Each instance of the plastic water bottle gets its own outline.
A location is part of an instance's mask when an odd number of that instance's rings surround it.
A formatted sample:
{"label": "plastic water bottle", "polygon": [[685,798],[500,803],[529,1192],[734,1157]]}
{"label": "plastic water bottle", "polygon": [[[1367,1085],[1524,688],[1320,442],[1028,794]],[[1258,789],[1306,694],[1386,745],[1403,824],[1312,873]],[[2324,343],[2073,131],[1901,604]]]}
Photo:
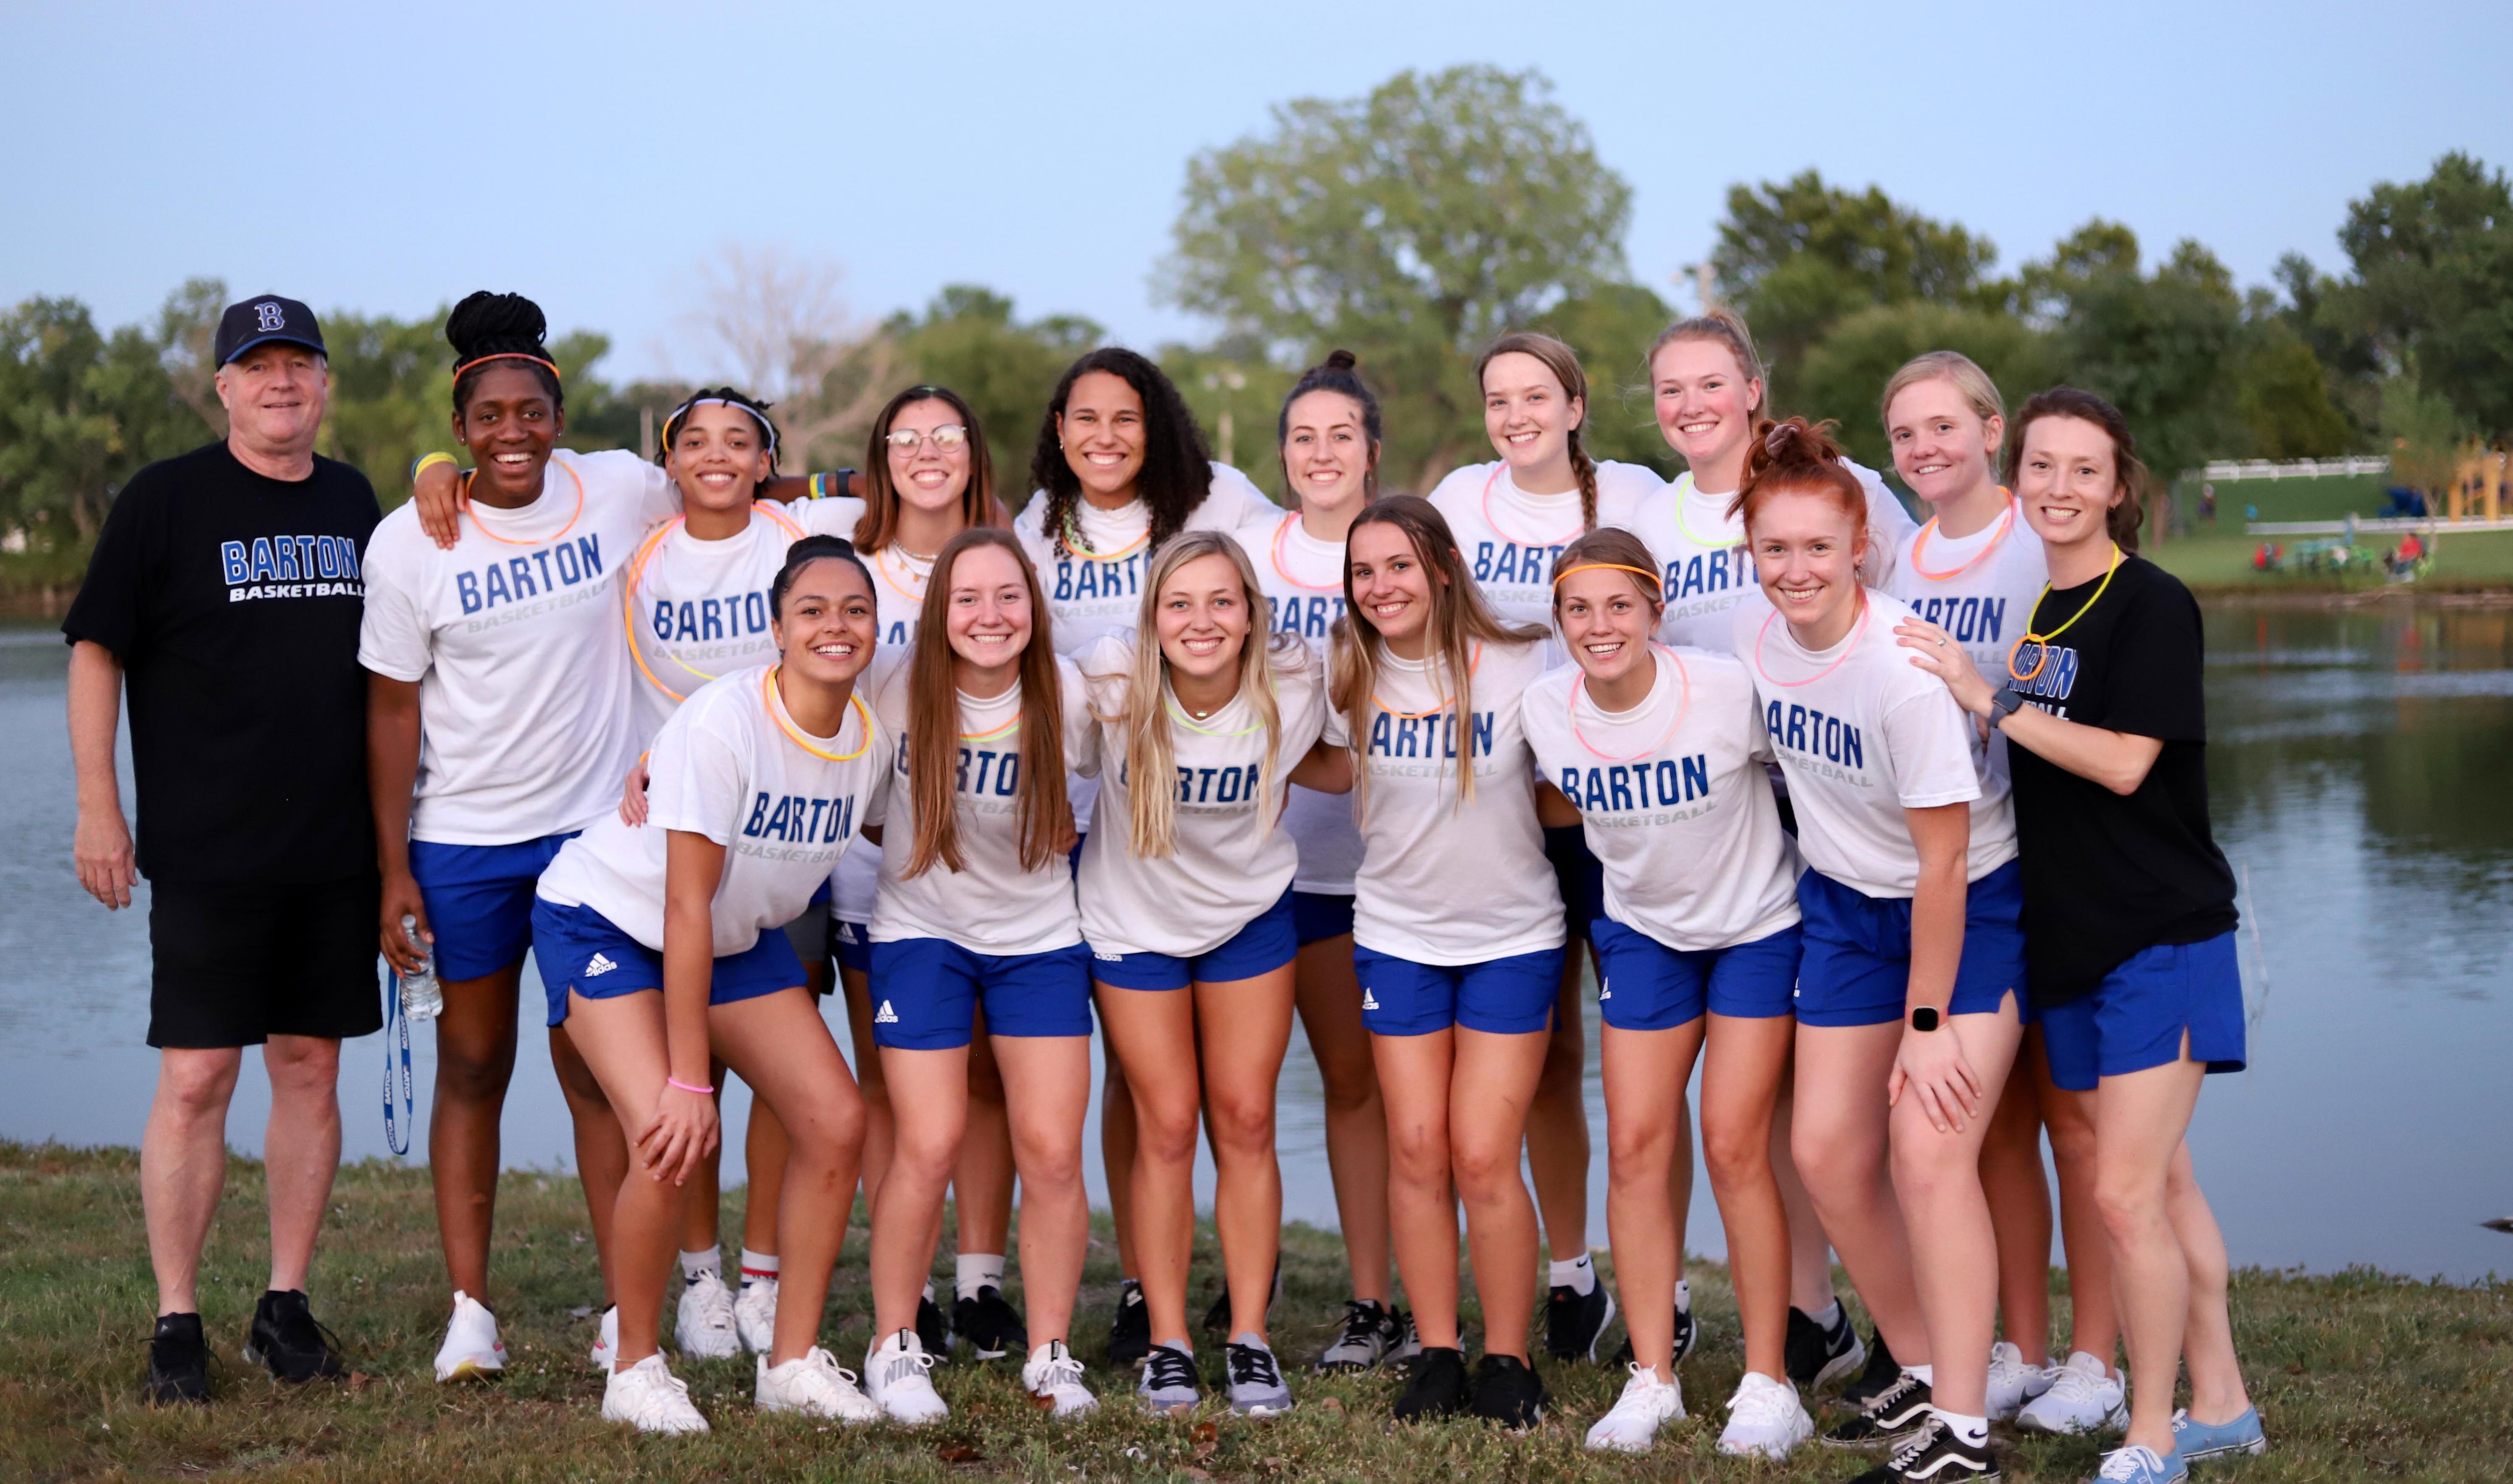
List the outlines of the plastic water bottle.
{"label": "plastic water bottle", "polygon": [[413,1022],[430,1021],[443,1011],[444,1001],[436,970],[432,943],[423,943],[417,935],[417,920],[414,914],[402,915],[401,927],[409,943],[421,954],[418,972],[397,976],[404,1013]]}

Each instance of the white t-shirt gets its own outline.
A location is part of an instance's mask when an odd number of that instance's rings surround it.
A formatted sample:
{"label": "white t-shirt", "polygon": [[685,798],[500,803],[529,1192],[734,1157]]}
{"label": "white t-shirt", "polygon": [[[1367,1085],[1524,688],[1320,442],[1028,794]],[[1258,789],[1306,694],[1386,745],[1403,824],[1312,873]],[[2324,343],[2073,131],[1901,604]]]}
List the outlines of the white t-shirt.
{"label": "white t-shirt", "polygon": [[[892,744],[890,798],[870,937],[876,943],[921,938],[943,939],[973,951],[993,955],[1035,953],[1078,943],[1082,937],[1071,867],[1061,853],[1036,871],[1022,867],[1018,810],[1021,688],[1017,684],[1000,697],[981,700],[958,692],[957,840],[965,868],[956,873],[938,859],[924,874],[908,878],[901,871],[913,856],[917,820],[909,773],[910,669],[899,663],[875,693],[875,710]],[[1095,767],[1098,729],[1090,716],[1085,684],[1074,662],[1059,657],[1065,755],[1068,767]]]}
{"label": "white t-shirt", "polygon": [[[1521,697],[1543,669],[1542,644],[1479,645],[1470,677],[1473,715],[1463,737],[1450,708],[1446,666],[1434,677],[1427,666],[1378,650],[1376,699],[1358,760],[1364,781],[1360,807],[1365,855],[1355,882],[1355,943],[1360,946],[1423,964],[1468,965],[1560,946],[1566,942],[1564,909],[1535,810],[1535,764],[1521,723]],[[1455,771],[1460,749],[1470,757],[1476,788],[1471,802],[1459,804]],[[1349,745],[1344,717],[1333,712],[1325,735],[1332,744]]]}
{"label": "white t-shirt", "polygon": [[[1518,489],[1504,462],[1498,461],[1457,468],[1439,482],[1428,498],[1447,520],[1461,556],[1491,609],[1506,622],[1552,627],[1552,565],[1564,547],[1584,533],[1578,491],[1536,496]],[[1628,527],[1643,501],[1664,488],[1657,473],[1642,465],[1604,461],[1596,465],[1598,527]],[[1548,662],[1559,662],[1564,658],[1557,645],[1547,653]]]}
{"label": "white t-shirt", "polygon": [[[1245,689],[1209,718],[1182,724],[1180,710],[1170,710],[1177,791],[1171,855],[1156,859],[1137,857],[1131,845],[1131,787],[1123,723],[1102,720],[1098,755],[1105,817],[1083,845],[1078,883],[1083,934],[1096,952],[1192,956],[1219,946],[1273,904],[1293,882],[1298,854],[1278,810],[1283,779],[1318,740],[1326,719],[1325,669],[1303,648],[1291,647],[1273,657],[1274,695],[1280,722],[1272,780],[1265,775],[1266,733]],[[1126,704],[1136,648],[1132,636],[1109,635],[1097,642],[1080,662],[1098,717],[1118,716]],[[1270,789],[1278,803],[1269,820],[1263,801]]]}
{"label": "white t-shirt", "polygon": [[373,672],[420,686],[421,747],[412,819],[412,838],[449,844],[508,844],[579,829],[613,809],[643,744],[636,722],[619,581],[649,526],[678,512],[678,491],[662,469],[623,450],[580,455],[561,449],[552,455],[539,498],[517,510],[471,501],[456,548],[444,551],[419,528],[415,505],[397,507],[379,525],[369,546],[359,662]]}
{"label": "white t-shirt", "polygon": [[1778,819],[1767,766],[1773,757],[1751,678],[1744,665],[1727,653],[1653,650],[1656,672],[1646,700],[1631,711],[1610,714],[1597,705],[1574,665],[1549,672],[1529,688],[1522,702],[1523,724],[1542,777],[1580,809],[1586,841],[1603,864],[1605,908],[1612,919],[1679,951],[1722,948],[1768,937],[1800,920],[1794,891],[1799,862]]}
{"label": "white t-shirt", "polygon": [[2006,782],[1986,769],[1977,735],[1941,681],[1917,665],[1893,631],[1910,610],[1884,592],[1865,590],[1866,615],[1840,643],[1818,654],[1803,648],[1758,588],[1734,610],[1734,645],[1752,672],[1770,742],[1783,771],[1799,827],[1799,847],[1809,866],[1872,898],[1911,898],[1916,888],[1919,862],[1902,810],[1967,802],[1972,806],[1967,880],[1976,881],[2016,856],[2012,805]]}
{"label": "white t-shirt", "polygon": [[564,846],[540,878],[537,895],[561,905],[587,905],[650,949],[662,949],[668,830],[695,832],[727,848],[724,872],[712,902],[713,953],[717,958],[752,948],[763,930],[776,930],[797,917],[861,825],[882,823],[892,745],[859,694],[852,701],[835,739],[812,738],[809,751],[763,666],[738,670],[701,688],[667,722],[652,747],[649,822],[629,826],[613,810]]}
{"label": "white t-shirt", "polygon": [[934,555],[911,554],[894,541],[876,552],[858,552],[873,574],[881,645],[903,653],[914,644],[934,565]]}
{"label": "white t-shirt", "polygon": [[[2026,628],[2049,575],[2043,543],[2023,518],[2021,501],[2011,498],[2008,513],[1963,539],[1942,538],[1932,523],[1916,529],[1899,549],[1889,590],[1921,618],[1946,629],[1994,687],[2005,687],[2010,649]],[[1993,733],[1985,750],[1990,774],[2003,781],[2009,777],[2008,739]]]}
{"label": "white t-shirt", "polygon": [[[1231,534],[1250,557],[1266,596],[1271,629],[1304,639],[1323,669],[1330,654],[1332,625],[1344,615],[1342,543],[1320,541],[1306,533],[1296,512],[1283,512],[1276,520],[1239,528]],[[1322,793],[1294,784],[1284,811],[1285,822],[1298,848],[1298,868],[1293,884],[1301,892],[1350,897],[1363,851],[1351,796]]]}
{"label": "white t-shirt", "polygon": [[[1656,558],[1664,580],[1665,609],[1657,636],[1663,644],[1724,651],[1731,645],[1731,615],[1741,595],[1757,587],[1755,565],[1744,541],[1743,521],[1727,513],[1735,492],[1715,493],[1698,490],[1689,469],[1645,501],[1629,524]],[[1875,470],[1844,461],[1867,492],[1870,559],[1860,571],[1869,585],[1888,586],[1896,556],[1915,528],[1906,511]]]}

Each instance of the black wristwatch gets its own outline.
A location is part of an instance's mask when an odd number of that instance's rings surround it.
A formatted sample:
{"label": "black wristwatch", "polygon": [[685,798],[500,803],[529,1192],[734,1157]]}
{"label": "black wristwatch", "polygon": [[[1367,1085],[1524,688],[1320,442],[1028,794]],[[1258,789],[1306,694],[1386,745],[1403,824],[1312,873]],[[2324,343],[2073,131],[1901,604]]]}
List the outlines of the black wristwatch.
{"label": "black wristwatch", "polygon": [[1987,719],[1991,728],[1995,729],[1999,724],[2021,708],[2025,703],[2024,693],[2012,689],[2003,688],[1993,691],[1990,702],[1990,714]]}
{"label": "black wristwatch", "polygon": [[1943,1022],[1940,1013],[1934,1007],[1922,1006],[1911,1011],[1908,1020],[1909,1026],[1913,1031],[1930,1032],[1937,1030]]}

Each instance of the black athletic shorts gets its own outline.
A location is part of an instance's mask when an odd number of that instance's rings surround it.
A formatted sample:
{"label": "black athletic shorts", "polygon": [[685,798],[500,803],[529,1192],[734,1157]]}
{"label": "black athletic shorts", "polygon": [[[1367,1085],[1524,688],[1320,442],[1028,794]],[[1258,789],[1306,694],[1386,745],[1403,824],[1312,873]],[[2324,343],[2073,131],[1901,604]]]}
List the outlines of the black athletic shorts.
{"label": "black athletic shorts", "polygon": [[379,934],[379,881],[373,876],[329,882],[288,885],[151,882],[150,926],[153,965],[149,1047],[210,1049],[261,1044],[274,1034],[339,1039],[373,1033],[381,1027]]}

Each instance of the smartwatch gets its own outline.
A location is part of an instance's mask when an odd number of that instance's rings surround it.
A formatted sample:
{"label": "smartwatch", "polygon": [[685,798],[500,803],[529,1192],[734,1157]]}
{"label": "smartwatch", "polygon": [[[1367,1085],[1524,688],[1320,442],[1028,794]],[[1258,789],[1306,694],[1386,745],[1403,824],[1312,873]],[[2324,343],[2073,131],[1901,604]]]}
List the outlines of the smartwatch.
{"label": "smartwatch", "polygon": [[1989,725],[1994,729],[2003,721],[2014,714],[2025,704],[2024,694],[2015,690],[2003,688],[1993,691],[1990,705]]}
{"label": "smartwatch", "polygon": [[1934,1007],[1922,1006],[1911,1011],[1908,1020],[1909,1026],[1913,1031],[1930,1032],[1939,1029],[1942,1022],[1940,1012]]}

